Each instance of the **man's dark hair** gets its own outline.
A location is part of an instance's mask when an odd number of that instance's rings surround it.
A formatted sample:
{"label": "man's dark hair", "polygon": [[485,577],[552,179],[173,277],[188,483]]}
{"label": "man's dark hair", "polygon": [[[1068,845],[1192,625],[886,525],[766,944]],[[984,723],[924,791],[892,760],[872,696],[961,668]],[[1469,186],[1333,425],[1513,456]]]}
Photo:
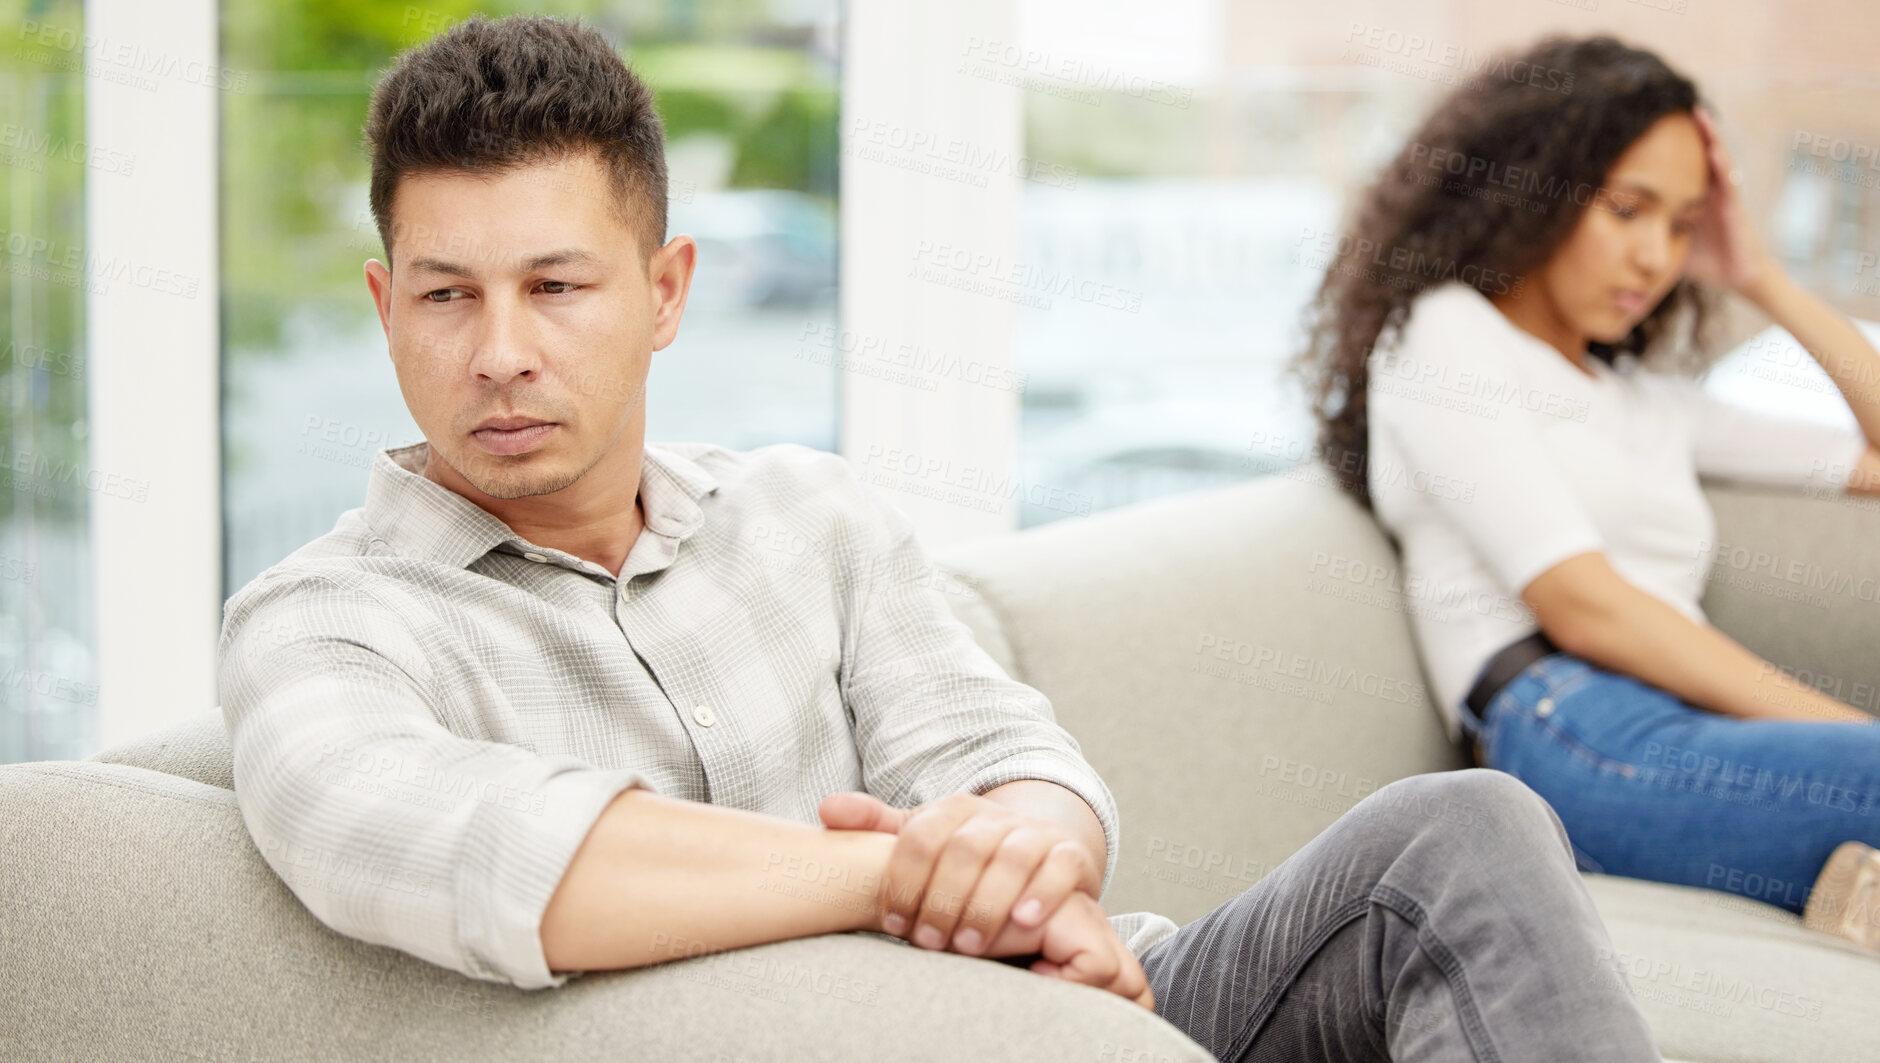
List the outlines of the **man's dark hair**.
{"label": "man's dark hair", "polygon": [[519,167],[595,151],[610,176],[618,218],[641,234],[644,255],[666,242],[667,179],[662,126],[650,89],[630,71],[610,43],[591,27],[549,16],[518,15],[492,20],[477,14],[399,56],[374,88],[363,135],[371,162],[370,208],[389,260],[393,247],[392,200],[400,177],[422,174],[499,174]]}

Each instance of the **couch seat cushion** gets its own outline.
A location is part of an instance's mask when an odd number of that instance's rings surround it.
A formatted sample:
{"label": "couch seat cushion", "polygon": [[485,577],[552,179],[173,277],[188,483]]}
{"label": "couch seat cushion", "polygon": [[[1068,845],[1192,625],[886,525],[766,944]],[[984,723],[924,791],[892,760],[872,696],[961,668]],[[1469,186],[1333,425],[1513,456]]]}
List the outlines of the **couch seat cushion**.
{"label": "couch seat cushion", "polygon": [[1805,930],[1799,917],[1767,904],[1716,891],[1666,885],[1590,873],[1584,878],[1613,939],[1616,957],[1667,1058],[1706,1063],[1810,1063],[1880,1057],[1874,1020],[1880,1006],[1880,958],[1832,937]]}

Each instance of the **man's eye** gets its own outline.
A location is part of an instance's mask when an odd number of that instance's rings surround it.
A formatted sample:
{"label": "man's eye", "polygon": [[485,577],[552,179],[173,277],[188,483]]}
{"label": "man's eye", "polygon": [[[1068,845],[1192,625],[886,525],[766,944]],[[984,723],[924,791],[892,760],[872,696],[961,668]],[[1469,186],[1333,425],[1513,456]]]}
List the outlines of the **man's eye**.
{"label": "man's eye", "polygon": [[431,291],[424,294],[423,298],[434,303],[442,303],[452,301],[457,301],[453,298],[446,298],[440,299],[435,297],[442,295],[449,297],[457,294],[461,294],[461,289],[448,288]]}
{"label": "man's eye", "polygon": [[542,283],[545,288],[558,287],[562,290],[548,292],[548,294],[565,294],[574,290],[577,286],[570,282],[551,281],[547,281]]}

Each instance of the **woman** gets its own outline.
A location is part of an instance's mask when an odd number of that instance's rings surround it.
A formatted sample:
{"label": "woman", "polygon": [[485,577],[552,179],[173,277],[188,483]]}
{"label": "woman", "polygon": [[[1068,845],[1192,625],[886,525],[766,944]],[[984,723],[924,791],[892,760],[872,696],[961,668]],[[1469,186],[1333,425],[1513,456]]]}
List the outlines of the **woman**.
{"label": "woman", "polygon": [[[1706,623],[1698,604],[1712,559],[1714,525],[1698,476],[1880,494],[1880,398],[1858,381],[1880,379],[1880,357],[1847,320],[1793,285],[1747,225],[1729,158],[1692,84],[1652,54],[1600,37],[1547,39],[1455,92],[1425,123],[1367,194],[1309,313],[1309,344],[1298,365],[1310,381],[1322,450],[1350,493],[1372,509],[1400,548],[1420,652],[1454,737],[1469,737],[1479,763],[1515,774],[1552,803],[1587,869],[1745,894],[1803,913],[1810,925],[1880,948],[1880,732],[1872,718],[1791,679]],[[1815,356],[1851,404],[1860,432],[1784,420],[1729,407],[1661,364],[1696,345],[1711,292],[1729,291],[1762,309]],[[1557,78],[1513,77],[1521,70],[1566,72]]]}

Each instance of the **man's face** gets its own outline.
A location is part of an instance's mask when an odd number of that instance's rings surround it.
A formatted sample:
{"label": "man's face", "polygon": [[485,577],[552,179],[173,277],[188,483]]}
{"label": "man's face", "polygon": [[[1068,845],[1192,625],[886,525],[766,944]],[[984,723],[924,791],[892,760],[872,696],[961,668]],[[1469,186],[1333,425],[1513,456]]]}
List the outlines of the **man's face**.
{"label": "man's face", "polygon": [[638,234],[616,214],[610,183],[597,154],[586,153],[514,169],[501,175],[420,175],[401,178],[393,201],[392,268],[373,260],[365,267],[404,399],[431,448],[433,478],[471,498],[512,499],[563,492],[602,462],[636,454],[644,436],[643,392],[651,355],[675,338],[695,260],[694,242],[681,235],[646,258]]}

